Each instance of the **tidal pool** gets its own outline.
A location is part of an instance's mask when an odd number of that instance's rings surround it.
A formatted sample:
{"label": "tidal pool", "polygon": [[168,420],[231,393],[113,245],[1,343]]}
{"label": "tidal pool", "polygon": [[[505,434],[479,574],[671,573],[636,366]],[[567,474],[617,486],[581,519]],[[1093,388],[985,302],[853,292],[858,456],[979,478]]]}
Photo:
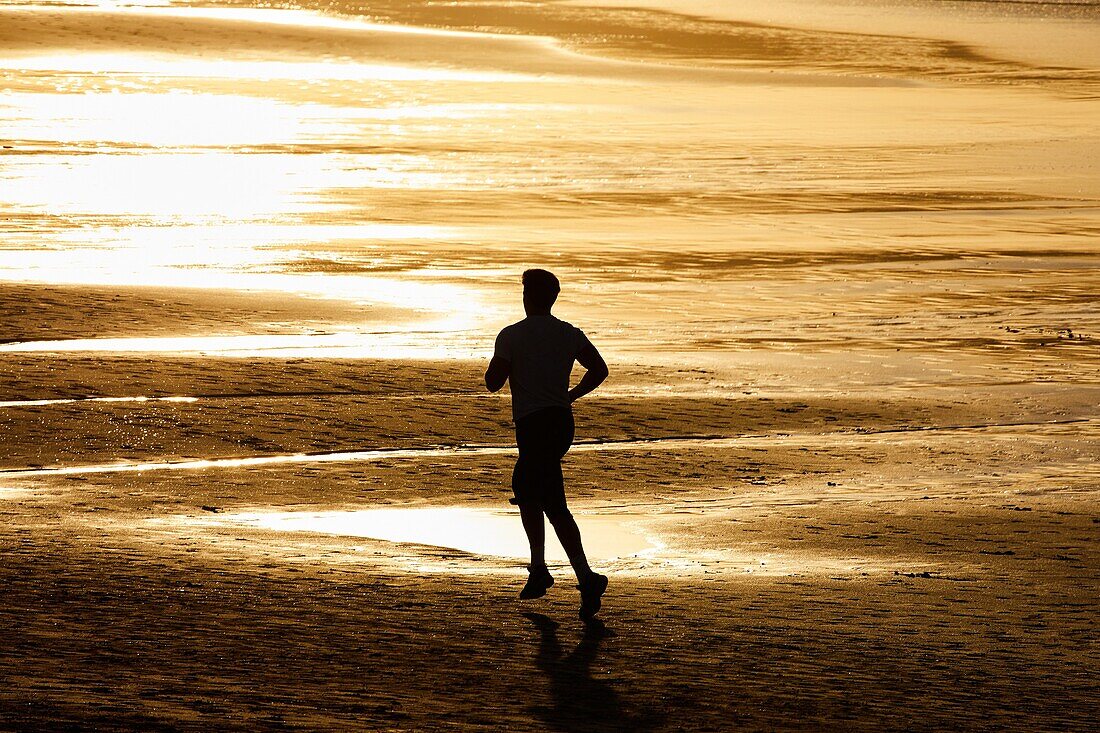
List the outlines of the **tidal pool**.
{"label": "tidal pool", "polygon": [[[296,532],[311,532],[455,549],[474,554],[513,558],[528,558],[529,549],[517,512],[457,507],[427,507],[313,512],[302,511],[239,513],[226,516],[223,521],[269,530]],[[606,560],[651,554],[661,549],[662,544],[638,527],[636,517],[578,515],[576,517],[584,537],[586,553],[592,560]],[[567,558],[547,522],[546,558],[553,562],[566,562]]]}

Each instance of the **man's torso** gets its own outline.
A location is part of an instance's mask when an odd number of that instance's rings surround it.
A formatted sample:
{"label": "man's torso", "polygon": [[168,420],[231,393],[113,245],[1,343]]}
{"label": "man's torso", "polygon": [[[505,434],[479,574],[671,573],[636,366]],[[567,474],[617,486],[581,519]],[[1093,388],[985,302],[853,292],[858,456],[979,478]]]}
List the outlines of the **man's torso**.
{"label": "man's torso", "polygon": [[569,379],[575,359],[588,341],[581,330],[551,315],[539,315],[528,317],[503,329],[496,339],[496,355],[508,360],[511,365],[509,379],[513,405],[513,418],[517,419],[541,409],[549,407],[569,407]]}

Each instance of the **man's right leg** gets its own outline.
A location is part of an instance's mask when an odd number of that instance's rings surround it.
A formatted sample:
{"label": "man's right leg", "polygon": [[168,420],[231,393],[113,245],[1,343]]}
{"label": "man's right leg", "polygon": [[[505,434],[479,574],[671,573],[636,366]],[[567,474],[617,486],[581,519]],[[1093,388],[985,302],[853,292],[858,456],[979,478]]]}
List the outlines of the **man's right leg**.
{"label": "man's right leg", "polygon": [[532,568],[541,566],[545,566],[545,530],[543,512],[540,506],[523,502],[520,506],[521,521],[529,542]]}
{"label": "man's right leg", "polygon": [[554,583],[545,563],[545,529],[542,506],[532,492],[533,487],[531,483],[536,474],[532,470],[531,459],[526,441],[521,438],[517,429],[517,439],[520,449],[520,455],[514,468],[512,480],[513,490],[520,509],[521,521],[529,542],[531,559],[527,583],[520,593],[520,599],[531,599],[543,596]]}
{"label": "man's right leg", "polygon": [[529,573],[528,579],[520,594],[521,599],[531,599],[543,596],[554,583],[553,578],[545,564],[545,532],[542,508],[537,505],[524,503],[520,505],[521,520],[529,541],[531,553],[531,562],[528,567]]}

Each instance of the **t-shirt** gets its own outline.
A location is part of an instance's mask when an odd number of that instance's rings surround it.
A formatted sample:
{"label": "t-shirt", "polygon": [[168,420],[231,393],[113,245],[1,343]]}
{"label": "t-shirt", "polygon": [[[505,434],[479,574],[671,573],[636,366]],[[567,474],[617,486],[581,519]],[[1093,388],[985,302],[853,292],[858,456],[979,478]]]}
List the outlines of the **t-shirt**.
{"label": "t-shirt", "polygon": [[511,366],[509,380],[512,397],[513,418],[517,419],[543,408],[569,406],[569,380],[573,365],[579,353],[590,342],[581,330],[549,314],[530,316],[519,322],[506,327],[497,336],[494,355],[510,361]]}

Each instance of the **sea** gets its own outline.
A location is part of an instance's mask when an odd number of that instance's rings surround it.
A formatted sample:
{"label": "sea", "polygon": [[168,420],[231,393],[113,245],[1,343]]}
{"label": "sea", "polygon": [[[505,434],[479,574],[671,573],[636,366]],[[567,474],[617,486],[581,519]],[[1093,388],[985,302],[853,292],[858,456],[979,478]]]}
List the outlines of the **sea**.
{"label": "sea", "polygon": [[105,341],[92,329],[78,338],[31,337],[9,322],[0,350],[164,352],[481,359],[501,326],[520,318],[519,276],[529,266],[554,270],[564,286],[556,313],[584,328],[597,345],[620,361],[723,369],[774,384],[873,388],[946,381],[1097,380],[1096,363],[1087,352],[1037,348],[1068,330],[1078,336],[1100,334],[1100,9],[1095,2],[619,2],[322,1],[303,3],[2,3],[0,11],[0,284],[105,288],[140,287],[296,295],[357,303],[363,315],[320,332],[290,323],[266,340],[237,323],[164,323],[162,333]]}

